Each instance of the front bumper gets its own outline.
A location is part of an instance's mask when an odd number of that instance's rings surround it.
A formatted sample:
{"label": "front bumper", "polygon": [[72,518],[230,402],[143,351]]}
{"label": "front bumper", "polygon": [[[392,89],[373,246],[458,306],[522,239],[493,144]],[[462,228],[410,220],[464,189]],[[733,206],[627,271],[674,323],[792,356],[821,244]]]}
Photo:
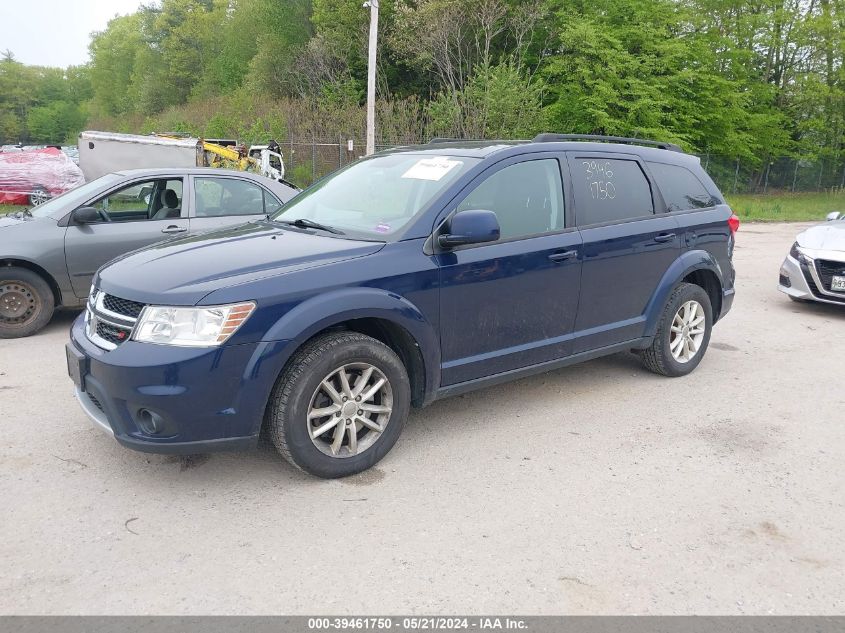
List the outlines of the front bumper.
{"label": "front bumper", "polygon": [[845,305],[845,294],[841,297],[824,293],[819,289],[823,287],[813,264],[801,263],[788,254],[781,266],[779,275],[778,290],[796,299],[814,301],[838,305]]}
{"label": "front bumper", "polygon": [[223,346],[216,348],[180,348],[127,341],[113,350],[107,351],[93,344],[84,333],[84,318],[82,314],[72,325],[70,346],[83,356],[82,385],[76,387],[76,396],[83,410],[97,427],[112,434],[119,443],[130,448],[146,452],[187,454],[252,448],[256,445],[269,395],[284,363],[288,341]]}

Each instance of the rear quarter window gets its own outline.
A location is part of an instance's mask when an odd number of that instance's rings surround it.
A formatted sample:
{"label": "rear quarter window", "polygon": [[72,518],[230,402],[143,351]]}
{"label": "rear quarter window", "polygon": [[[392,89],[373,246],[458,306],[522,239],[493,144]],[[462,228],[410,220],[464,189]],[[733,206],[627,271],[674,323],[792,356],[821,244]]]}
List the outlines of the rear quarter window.
{"label": "rear quarter window", "polygon": [[632,160],[603,158],[599,157],[576,157],[573,162],[573,191],[576,207],[577,222],[580,226],[623,220],[651,215],[654,211],[651,188],[647,179],[638,163]]}
{"label": "rear quarter window", "polygon": [[651,171],[666,204],[668,211],[683,211],[701,208],[707,208],[718,204],[718,200],[713,197],[694,173],[682,166],[648,162],[648,167]]}

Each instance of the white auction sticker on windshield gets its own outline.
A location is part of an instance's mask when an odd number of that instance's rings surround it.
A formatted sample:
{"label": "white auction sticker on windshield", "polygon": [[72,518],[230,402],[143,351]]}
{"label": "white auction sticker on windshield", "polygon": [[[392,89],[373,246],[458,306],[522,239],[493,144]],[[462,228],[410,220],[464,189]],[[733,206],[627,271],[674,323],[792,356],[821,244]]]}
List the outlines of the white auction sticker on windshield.
{"label": "white auction sticker on windshield", "polygon": [[462,161],[452,160],[446,157],[433,157],[421,159],[416,163],[401,176],[403,178],[438,181],[452,169],[463,164]]}

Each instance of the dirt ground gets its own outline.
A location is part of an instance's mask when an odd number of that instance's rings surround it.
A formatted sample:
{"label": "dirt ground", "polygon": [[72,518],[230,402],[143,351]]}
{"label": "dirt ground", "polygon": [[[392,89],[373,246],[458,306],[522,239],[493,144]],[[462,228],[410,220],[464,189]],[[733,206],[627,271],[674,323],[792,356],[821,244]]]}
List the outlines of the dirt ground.
{"label": "dirt ground", "polygon": [[845,307],[794,304],[775,290],[779,264],[802,225],[746,225],[741,228],[736,253],[738,289],[733,311],[715,328],[708,355],[695,373],[682,379],[665,379],[646,372],[630,354],[619,355],[440,402],[414,414],[394,450],[375,469],[347,480],[323,481],[295,472],[266,445],[254,452],[183,458],[135,454],[94,428],[76,404],[66,372],[63,346],[73,314],[58,315],[46,331],[29,339],[0,341],[0,502],[0,614],[404,614],[411,613],[632,614],[842,614],[845,591],[845,490]]}

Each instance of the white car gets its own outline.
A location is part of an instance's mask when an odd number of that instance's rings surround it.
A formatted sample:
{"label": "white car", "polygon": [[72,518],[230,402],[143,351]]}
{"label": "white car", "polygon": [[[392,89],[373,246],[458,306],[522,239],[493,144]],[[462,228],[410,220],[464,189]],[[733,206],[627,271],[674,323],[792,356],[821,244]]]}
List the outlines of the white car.
{"label": "white car", "polygon": [[814,226],[799,234],[781,266],[778,289],[796,301],[815,301],[834,304],[845,305],[845,214],[833,212],[827,216],[827,223]]}

